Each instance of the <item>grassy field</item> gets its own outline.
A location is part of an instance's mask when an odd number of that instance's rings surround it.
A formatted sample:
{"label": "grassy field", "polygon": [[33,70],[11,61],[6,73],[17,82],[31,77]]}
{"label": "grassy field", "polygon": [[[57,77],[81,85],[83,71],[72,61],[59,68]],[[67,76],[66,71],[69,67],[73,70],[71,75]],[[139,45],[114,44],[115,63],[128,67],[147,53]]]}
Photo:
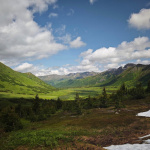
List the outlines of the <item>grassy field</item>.
{"label": "grassy field", "polygon": [[[80,88],[73,88],[63,89],[52,91],[50,92],[45,94],[37,93],[38,94],[40,98],[45,99],[57,99],[59,97],[63,100],[74,100],[76,93],[78,93],[81,98],[85,98],[89,96],[89,94],[92,98],[93,97],[97,96],[101,94],[103,89],[102,87],[84,87]],[[36,95],[20,94],[10,93],[4,92],[0,92],[0,98],[19,98],[23,97],[24,98],[34,98],[35,96]],[[112,93],[112,92],[117,90],[117,87],[108,87],[108,88],[106,87],[107,94],[108,93]]]}
{"label": "grassy field", "polygon": [[108,146],[112,144],[136,143],[140,143],[142,141],[138,141],[138,137],[146,135],[150,133],[150,118],[141,117],[137,117],[136,114],[140,112],[146,111],[150,109],[150,97],[147,97],[146,99],[126,101],[126,107],[121,109],[117,115],[113,107],[99,109],[99,108],[84,110],[83,111],[82,115],[72,115],[66,112],[59,111],[54,115],[51,116],[48,120],[39,122],[31,122],[21,119],[24,126],[24,130],[15,131],[8,133],[0,133],[0,149],[3,150],[13,149],[18,150],[26,150],[30,149],[37,150],[41,150],[46,149],[44,150],[55,149],[59,150],[74,149],[82,149],[84,150],[89,149],[98,150],[102,150],[104,146]]}

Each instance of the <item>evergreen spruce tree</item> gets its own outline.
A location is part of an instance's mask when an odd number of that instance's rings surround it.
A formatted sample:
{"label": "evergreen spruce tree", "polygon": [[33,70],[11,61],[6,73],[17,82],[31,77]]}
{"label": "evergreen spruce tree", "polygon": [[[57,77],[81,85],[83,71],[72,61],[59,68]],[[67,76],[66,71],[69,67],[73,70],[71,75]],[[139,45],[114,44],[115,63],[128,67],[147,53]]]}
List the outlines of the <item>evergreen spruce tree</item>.
{"label": "evergreen spruce tree", "polygon": [[75,100],[75,101],[70,104],[72,105],[71,110],[72,112],[78,115],[82,114],[81,107],[80,108],[81,103],[80,102],[80,98],[78,93],[76,93]]}
{"label": "evergreen spruce tree", "polygon": [[22,116],[22,106],[20,102],[15,108],[15,112],[19,115],[20,119]]}
{"label": "evergreen spruce tree", "polygon": [[145,91],[143,87],[142,86],[141,82],[140,82],[136,84],[135,93],[135,98],[137,99],[141,99],[145,97]]}
{"label": "evergreen spruce tree", "polygon": [[80,98],[78,93],[76,93],[75,101],[78,103],[79,107],[81,107],[81,103]]}
{"label": "evergreen spruce tree", "polygon": [[123,83],[120,87],[120,89],[116,92],[117,93],[113,95],[113,98],[115,109],[120,109],[118,108],[124,107],[123,102],[124,98],[125,100],[125,96],[127,93],[127,88],[125,87],[125,83]]}
{"label": "evergreen spruce tree", "polygon": [[121,95],[124,96],[126,93],[127,95],[127,90],[125,86],[125,83],[122,83],[121,87],[120,85],[120,90],[119,90]]}
{"label": "evergreen spruce tree", "polygon": [[38,114],[40,110],[40,105],[38,93],[35,97],[35,99],[34,99],[32,108],[35,114]]}
{"label": "evergreen spruce tree", "polygon": [[80,94],[76,93],[75,101],[79,101],[80,100],[79,95]]}
{"label": "evergreen spruce tree", "polygon": [[81,108],[78,102],[76,101],[75,100],[73,104],[72,102],[72,112],[76,114],[77,115],[81,115],[82,113]]}
{"label": "evergreen spruce tree", "polygon": [[57,102],[56,100],[56,105],[57,109],[61,109],[62,107],[62,102],[58,96]]}
{"label": "evergreen spruce tree", "polygon": [[100,107],[102,107],[106,108],[107,106],[107,95],[105,87],[103,88],[102,97],[100,97]]}
{"label": "evergreen spruce tree", "polygon": [[150,93],[150,80],[149,80],[147,85],[146,92],[149,93]]}
{"label": "evergreen spruce tree", "polygon": [[92,107],[92,100],[90,96],[90,94],[87,99],[87,109],[93,108]]}
{"label": "evergreen spruce tree", "polygon": [[117,91],[116,95],[115,93],[113,98],[115,105],[114,103],[115,109],[119,110],[117,109],[120,109],[122,106],[122,94],[120,94],[120,91]]}

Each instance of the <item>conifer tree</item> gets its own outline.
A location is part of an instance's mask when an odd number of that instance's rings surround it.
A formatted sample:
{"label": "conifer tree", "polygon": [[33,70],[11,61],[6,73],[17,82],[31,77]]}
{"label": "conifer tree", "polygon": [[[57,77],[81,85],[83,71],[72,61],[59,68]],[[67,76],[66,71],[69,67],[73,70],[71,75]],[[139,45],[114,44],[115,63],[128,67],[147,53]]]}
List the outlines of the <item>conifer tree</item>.
{"label": "conifer tree", "polygon": [[80,94],[76,93],[75,101],[79,101],[80,100],[79,95]]}
{"label": "conifer tree", "polygon": [[141,99],[145,97],[145,91],[143,87],[142,86],[141,82],[140,82],[136,84],[135,93],[135,98],[137,99]]}
{"label": "conifer tree", "polygon": [[61,109],[62,107],[62,102],[58,96],[57,102],[56,100],[56,105],[57,109]]}
{"label": "conifer tree", "polygon": [[120,90],[119,90],[121,95],[123,96],[124,95],[127,93],[127,90],[125,86],[125,83],[122,83],[121,87],[120,85]]}
{"label": "conifer tree", "polygon": [[107,95],[105,87],[103,88],[102,97],[100,99],[100,107],[105,107],[103,108],[107,107]]}
{"label": "conifer tree", "polygon": [[73,104],[72,107],[72,112],[78,115],[81,115],[82,113],[81,108],[78,102],[77,101],[73,101],[75,102],[71,104]]}
{"label": "conifer tree", "polygon": [[90,94],[87,99],[87,107],[88,109],[92,108],[92,100],[90,96]]}
{"label": "conifer tree", "polygon": [[19,115],[20,119],[22,116],[22,106],[20,102],[15,108],[15,112]]}
{"label": "conifer tree", "polygon": [[146,92],[150,93],[150,80],[149,80],[147,85]]}
{"label": "conifer tree", "polygon": [[115,109],[120,109],[118,108],[124,107],[123,102],[123,101],[125,97],[124,97],[127,93],[127,88],[125,87],[125,83],[121,83],[123,84],[119,87],[121,88],[116,92],[117,93],[113,95],[113,98]]}
{"label": "conifer tree", "polygon": [[34,99],[32,108],[35,114],[38,114],[40,110],[40,105],[39,98],[38,94],[36,94],[35,99]]}

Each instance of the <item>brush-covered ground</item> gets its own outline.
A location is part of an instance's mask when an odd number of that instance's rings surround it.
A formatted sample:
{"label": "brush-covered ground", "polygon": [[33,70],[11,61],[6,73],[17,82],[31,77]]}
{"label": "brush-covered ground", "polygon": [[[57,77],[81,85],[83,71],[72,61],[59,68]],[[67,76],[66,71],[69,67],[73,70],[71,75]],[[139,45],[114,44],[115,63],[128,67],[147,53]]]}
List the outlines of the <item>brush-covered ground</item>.
{"label": "brush-covered ground", "polygon": [[120,109],[116,113],[115,107],[103,108],[95,108],[86,110],[82,109],[82,115],[74,115],[70,113],[60,110],[56,113],[50,116],[47,120],[43,121],[35,122],[30,122],[23,119],[21,120],[23,124],[24,128],[21,130],[9,132],[5,133],[5,132],[0,131],[0,150],[8,150],[12,149],[19,150],[26,150],[30,149],[37,150],[46,150],[55,149],[62,150],[83,149],[103,150],[102,146],[103,147],[111,145],[115,145],[127,143],[142,143],[137,138],[145,135],[150,134],[150,118],[141,117],[137,117],[136,114],[140,112],[146,111],[150,109],[150,95],[144,99],[136,100],[127,100],[123,103],[125,107]]}

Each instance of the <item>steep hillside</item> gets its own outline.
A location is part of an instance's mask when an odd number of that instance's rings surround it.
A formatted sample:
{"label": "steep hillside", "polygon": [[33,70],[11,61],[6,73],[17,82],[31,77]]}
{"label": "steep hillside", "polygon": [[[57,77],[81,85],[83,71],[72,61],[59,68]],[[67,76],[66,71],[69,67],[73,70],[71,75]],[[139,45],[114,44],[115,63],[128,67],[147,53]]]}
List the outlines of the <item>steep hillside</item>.
{"label": "steep hillside", "polygon": [[42,93],[46,93],[50,91],[55,89],[55,88],[49,85],[48,85],[44,82],[32,74],[30,73],[20,73],[13,70],[5,65],[1,63],[0,64],[0,92],[9,92],[13,93],[28,94]]}
{"label": "steep hillside", "polygon": [[53,86],[55,86],[60,83],[61,84],[62,82],[66,82],[72,80],[78,79],[82,79],[90,76],[94,76],[98,74],[99,73],[93,72],[84,72],[82,73],[71,73],[67,75],[56,75],[56,74],[44,76],[39,76],[40,79],[49,84]]}
{"label": "steep hillside", "polygon": [[124,69],[124,71],[113,79],[111,79],[108,83],[108,81],[105,83],[100,85],[105,86],[110,86],[108,85],[118,86],[122,83],[124,82],[127,84],[125,85],[131,86],[135,85],[137,82],[141,82],[145,87],[147,84],[148,80],[150,80],[150,65],[146,65],[139,64],[131,66],[126,65],[123,69]]}
{"label": "steep hillside", "polygon": [[137,65],[133,64],[128,64],[123,67],[119,67],[118,69],[114,69],[108,70],[104,72],[98,74],[94,76],[87,77],[82,79],[70,79],[66,81],[62,81],[56,84],[55,83],[55,87],[60,88],[80,87],[95,86],[119,86],[124,82],[127,84],[125,85],[131,86],[135,85],[138,82],[142,82],[143,85],[146,85],[148,80],[150,80],[150,65],[146,65],[138,64]]}

